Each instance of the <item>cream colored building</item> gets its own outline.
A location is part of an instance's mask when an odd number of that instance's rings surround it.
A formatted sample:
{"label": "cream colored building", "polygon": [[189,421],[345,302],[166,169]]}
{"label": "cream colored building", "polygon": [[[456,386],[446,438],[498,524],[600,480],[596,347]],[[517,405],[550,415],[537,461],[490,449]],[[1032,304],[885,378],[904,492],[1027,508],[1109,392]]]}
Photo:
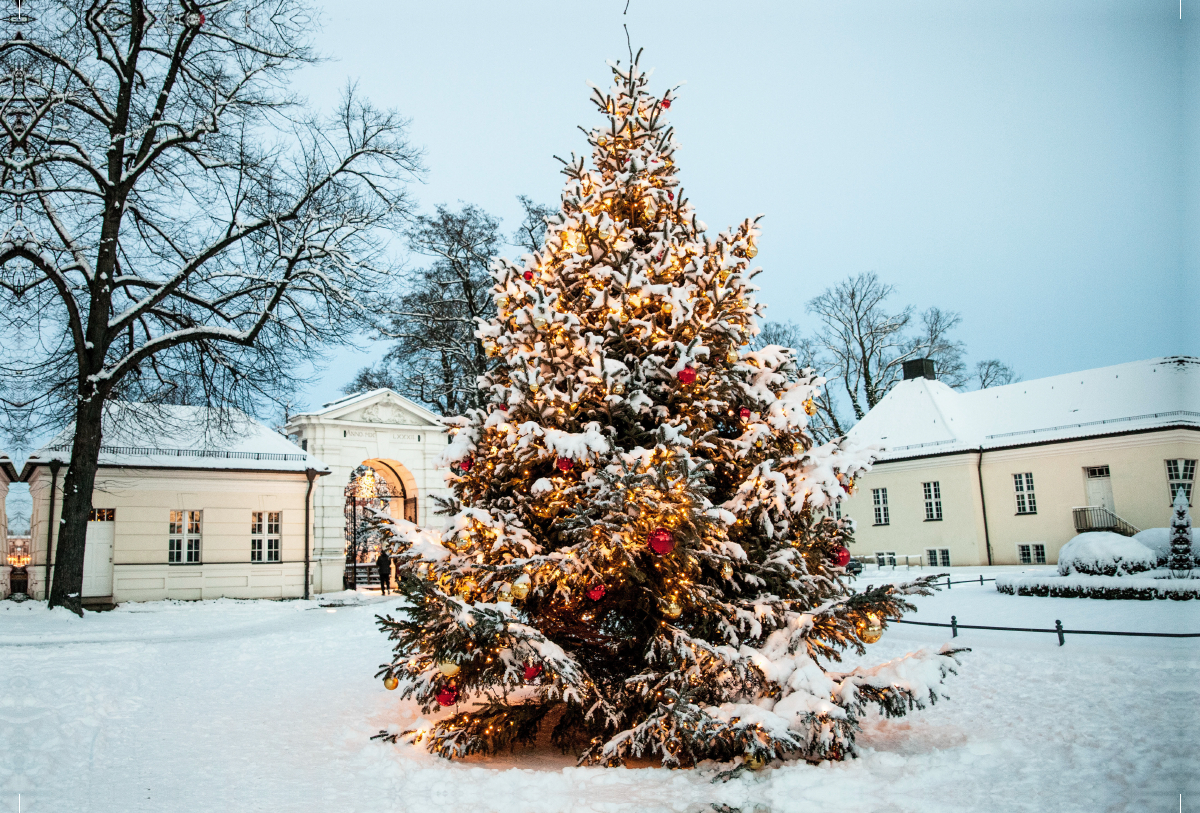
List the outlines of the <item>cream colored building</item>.
{"label": "cream colored building", "polygon": [[[300,597],[315,594],[343,590],[346,559],[346,486],[358,465],[370,466],[390,487],[392,515],[423,521],[434,509],[434,495],[446,493],[437,462],[449,439],[439,416],[389,390],[374,390],[326,404],[322,409],[292,417],[287,427],[290,439],[243,415],[230,425],[217,426],[210,411],[192,407],[149,409],[135,405],[113,405],[119,412],[107,418],[85,547],[84,604],[173,599]],[[70,456],[70,433],[65,433],[26,461],[20,478],[29,483],[32,502],[29,592],[33,598],[45,598],[48,570],[52,579],[56,528],[61,514],[63,481]],[[0,473],[0,489],[9,481]]]}
{"label": "cream colored building", "polygon": [[[330,470],[323,463],[266,426],[239,413],[218,427],[211,411],[196,407],[170,407],[154,410],[134,405],[115,405],[106,422],[86,539],[83,598],[86,606],[161,599],[276,598],[304,596],[306,571],[312,588],[310,508],[306,507],[315,481]],[[40,600],[46,596],[48,570],[52,579],[57,530],[62,508],[63,483],[70,457],[70,433],[64,433],[26,461],[20,478],[29,484],[32,503],[29,595]]]}
{"label": "cream colored building", "polygon": [[0,599],[6,598],[10,592],[9,576],[12,569],[8,561],[9,557],[7,515],[5,505],[10,483],[18,480],[16,471],[11,460],[8,455],[0,452]]}
{"label": "cream colored building", "polygon": [[913,369],[849,433],[853,441],[881,445],[885,450],[872,470],[856,483],[855,494],[842,505],[842,514],[856,519],[855,556],[870,556],[885,564],[923,563],[927,566],[1057,563],[1058,550],[1080,530],[1106,529],[1124,533],[1169,525],[1174,490],[1183,489],[1191,499],[1200,451],[1200,359],[1171,356],[962,393]]}

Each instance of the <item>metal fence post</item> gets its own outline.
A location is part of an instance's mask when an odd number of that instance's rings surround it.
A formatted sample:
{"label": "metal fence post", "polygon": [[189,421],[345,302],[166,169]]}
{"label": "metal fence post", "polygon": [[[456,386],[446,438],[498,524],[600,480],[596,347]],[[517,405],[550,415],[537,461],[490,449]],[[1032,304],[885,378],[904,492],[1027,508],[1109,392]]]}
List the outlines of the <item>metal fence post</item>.
{"label": "metal fence post", "polygon": [[952,637],[957,637],[958,632],[957,631],[957,623],[956,616],[952,615],[951,619]]}
{"label": "metal fence post", "polygon": [[951,589],[952,585],[951,579],[950,575],[947,575],[947,589]]}
{"label": "metal fence post", "polygon": [[1064,633],[1061,620],[1056,620],[1055,624],[1059,642],[1059,645],[1062,646],[1065,644],[1065,640]]}
{"label": "metal fence post", "polygon": [[984,578],[982,572],[980,575],[980,583],[982,587],[984,584]]}

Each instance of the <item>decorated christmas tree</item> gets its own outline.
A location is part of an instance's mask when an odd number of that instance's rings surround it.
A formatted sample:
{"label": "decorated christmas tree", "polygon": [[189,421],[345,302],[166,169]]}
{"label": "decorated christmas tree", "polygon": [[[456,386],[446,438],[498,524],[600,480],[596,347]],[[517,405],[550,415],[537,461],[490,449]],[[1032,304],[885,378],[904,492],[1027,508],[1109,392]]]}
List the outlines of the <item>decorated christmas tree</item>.
{"label": "decorated christmas tree", "polygon": [[847,585],[852,522],[836,518],[834,508],[869,466],[872,454],[838,441],[816,446],[804,430],[822,379],[796,367],[791,350],[772,345],[751,351],[759,310],[750,281],[759,238],[757,219],[711,237],[678,186],[674,136],[664,117],[673,95],[652,96],[636,62],[612,66],[615,88],[593,93],[604,123],[588,133],[592,159],[571,158],[560,213],[549,219],[545,250],[493,268],[498,318],[480,325],[478,335],[496,366],[479,380],[490,406],[455,420],[457,432],[445,455],[453,493],[440,531],[397,521],[388,526],[410,608],[379,621],[396,646],[380,677],[420,703],[427,718],[407,732],[380,736],[421,742],[446,758],[489,752],[536,740],[540,727],[584,762],[615,765],[640,755],[677,767],[714,759],[736,770],[775,759],[840,759],[852,753],[858,721],[869,707],[895,716],[936,701],[957,650],[922,651],[871,668],[833,669],[846,649],[862,654],[891,620],[910,608],[903,595],[928,592],[928,580],[856,591]]}
{"label": "decorated christmas tree", "polygon": [[1189,576],[1193,567],[1194,557],[1192,539],[1192,532],[1188,498],[1182,487],[1176,491],[1174,500],[1171,527],[1169,569],[1176,578],[1185,578]]}

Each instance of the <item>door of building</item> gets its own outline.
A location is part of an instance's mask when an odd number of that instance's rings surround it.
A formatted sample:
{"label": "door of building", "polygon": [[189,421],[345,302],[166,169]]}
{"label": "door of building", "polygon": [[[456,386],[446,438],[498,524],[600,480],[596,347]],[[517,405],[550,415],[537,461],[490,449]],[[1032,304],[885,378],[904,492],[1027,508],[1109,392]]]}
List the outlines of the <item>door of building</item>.
{"label": "door of building", "polygon": [[[85,540],[85,551],[82,598],[112,596],[113,588],[113,552],[115,537],[115,522],[110,519],[88,522]],[[111,516],[111,508],[107,513],[100,516]]]}
{"label": "door of building", "polygon": [[1086,492],[1088,505],[1102,507],[1115,513],[1112,484],[1109,467],[1105,466],[1089,467],[1086,471]]}

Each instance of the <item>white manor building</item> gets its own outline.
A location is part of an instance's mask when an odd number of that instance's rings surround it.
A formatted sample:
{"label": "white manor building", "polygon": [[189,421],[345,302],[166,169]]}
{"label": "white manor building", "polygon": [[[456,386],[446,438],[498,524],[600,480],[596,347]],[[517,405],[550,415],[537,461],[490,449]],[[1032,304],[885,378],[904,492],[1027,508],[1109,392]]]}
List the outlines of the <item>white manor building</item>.
{"label": "white manor building", "polygon": [[[214,412],[196,407],[141,408],[122,404],[106,422],[85,546],[84,603],[90,606],[163,599],[287,598],[342,590],[346,559],[345,489],[353,469],[365,464],[390,485],[392,514],[424,521],[433,509],[432,495],[444,493],[443,476],[434,463],[447,444],[447,429],[435,414],[389,390],[375,390],[326,404],[322,409],[292,417],[287,426],[289,438],[239,413],[230,425],[214,426]],[[19,478],[29,484],[32,503],[27,589],[31,597],[43,599],[52,574],[63,483],[70,457],[69,430],[25,461]],[[17,473],[6,457],[0,461],[0,497]],[[7,595],[7,579],[0,579],[0,599]]]}
{"label": "white manor building", "polygon": [[1142,529],[1169,526],[1173,496],[1180,489],[1191,499],[1200,451],[1200,359],[1176,356],[1129,363],[962,393],[934,379],[931,362],[906,364],[905,377],[848,434],[857,442],[883,446],[883,454],[842,507],[842,513],[857,520],[853,553],[886,564],[963,565],[1056,564],[1060,547],[1083,530],[1110,530],[1130,535]]}

